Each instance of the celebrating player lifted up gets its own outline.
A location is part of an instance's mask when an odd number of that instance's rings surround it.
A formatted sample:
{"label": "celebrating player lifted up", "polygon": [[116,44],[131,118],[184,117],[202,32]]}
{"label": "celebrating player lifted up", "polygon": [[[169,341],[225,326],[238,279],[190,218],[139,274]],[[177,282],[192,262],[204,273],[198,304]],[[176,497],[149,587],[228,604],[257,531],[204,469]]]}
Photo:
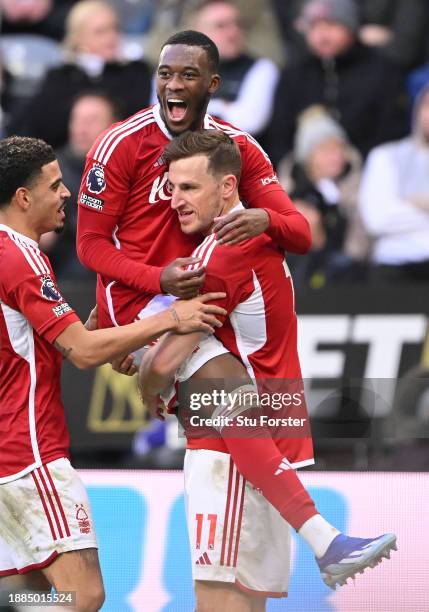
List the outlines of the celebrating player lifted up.
{"label": "celebrating player lifted up", "polygon": [[182,233],[176,214],[170,208],[171,195],[167,178],[167,168],[163,154],[164,147],[173,137],[186,131],[203,127],[222,131],[230,135],[239,146],[242,159],[242,176],[239,189],[241,198],[249,208],[240,210],[219,221],[215,227],[217,238],[230,243],[266,232],[284,251],[305,253],[310,245],[310,233],[307,221],[295,208],[279,183],[267,155],[250,135],[206,114],[209,98],[219,85],[220,79],[217,70],[219,58],[217,47],[207,36],[192,30],[175,34],[163,45],[157,73],[157,90],[159,103],[113,126],[98,138],[88,155],[80,192],[77,248],[81,263],[97,272],[97,300],[100,326],[104,327],[132,322],[155,294],[168,293],[185,298],[194,296],[204,281],[204,268],[186,271],[184,266],[192,261],[188,257],[199,243],[197,238]]}
{"label": "celebrating player lifted up", "polygon": [[127,353],[171,330],[187,333],[198,330],[211,331],[220,324],[214,315],[222,315],[226,310],[204,302],[223,296],[219,293],[185,302],[176,302],[173,308],[119,329],[96,330],[91,318],[86,328],[60,294],[49,260],[38,248],[39,237],[45,232],[62,229],[65,217],[64,210],[70,192],[63,183],[60,169],[52,148],[41,140],[21,137],[11,137],[0,142],[0,376],[0,577],[42,570],[43,574],[37,576],[39,588],[76,592],[76,610],[91,612],[99,609],[103,603],[104,592],[98,559],[96,538],[87,496],[81,480],[68,461],[69,441],[60,388],[61,353],[80,369],[90,367]]}
{"label": "celebrating player lifted up", "polygon": [[[171,205],[185,234],[206,236],[194,253],[200,255],[206,266],[206,278],[203,291],[222,290],[226,295],[224,304],[228,314],[222,327],[214,332],[231,354],[209,360],[200,369],[201,355],[207,348],[198,333],[182,338],[169,333],[144,355],[140,373],[141,397],[154,412],[157,408],[157,395],[175,380],[183,383],[192,377],[193,381],[180,399],[179,416],[187,413],[187,396],[194,397],[196,389],[213,399],[227,385],[227,400],[214,402],[216,431],[199,424],[198,417],[184,418],[188,447],[185,459],[185,485],[187,516],[198,610],[257,612],[265,609],[265,596],[286,596],[289,568],[289,522],[315,553],[324,582],[333,588],[368,567],[372,567],[395,546],[396,535],[386,534],[373,539],[352,538],[341,534],[320,515],[296,474],[295,468],[314,463],[309,427],[300,430],[290,426],[296,421],[308,424],[303,394],[298,394],[298,410],[288,407],[279,414],[284,417],[293,414],[300,419],[285,418],[287,424],[266,428],[267,416],[248,388],[256,383],[259,391],[271,388],[283,392],[302,389],[297,346],[297,328],[292,281],[281,251],[268,236],[262,235],[233,246],[225,246],[216,241],[213,227],[217,217],[242,208],[237,188],[240,177],[241,161],[237,145],[224,133],[207,129],[186,133],[173,140],[165,149],[172,195]],[[247,398],[252,400],[236,401],[238,397]]]}

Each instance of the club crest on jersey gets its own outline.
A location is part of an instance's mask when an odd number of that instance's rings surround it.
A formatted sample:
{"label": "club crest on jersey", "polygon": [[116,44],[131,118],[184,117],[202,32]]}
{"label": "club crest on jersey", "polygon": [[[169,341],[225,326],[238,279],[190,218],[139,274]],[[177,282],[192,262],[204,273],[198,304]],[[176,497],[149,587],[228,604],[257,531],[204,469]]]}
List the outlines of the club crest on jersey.
{"label": "club crest on jersey", "polygon": [[104,167],[94,164],[92,168],[89,171],[86,178],[86,185],[89,191],[94,194],[99,194],[103,192],[106,188],[106,184],[104,172]]}
{"label": "club crest on jersey", "polygon": [[46,299],[52,301],[61,301],[62,297],[58,291],[53,281],[50,276],[46,275],[41,278],[41,295]]}

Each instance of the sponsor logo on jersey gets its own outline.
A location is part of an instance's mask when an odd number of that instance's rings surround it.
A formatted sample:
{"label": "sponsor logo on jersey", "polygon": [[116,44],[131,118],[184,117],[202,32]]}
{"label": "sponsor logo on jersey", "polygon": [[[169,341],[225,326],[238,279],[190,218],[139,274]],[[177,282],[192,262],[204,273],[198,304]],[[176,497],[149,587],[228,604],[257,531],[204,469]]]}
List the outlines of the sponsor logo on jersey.
{"label": "sponsor logo on jersey", "polygon": [[55,285],[55,284],[49,275],[46,275],[41,278],[41,294],[45,299],[53,301],[62,301],[62,297]]}
{"label": "sponsor logo on jersey", "polygon": [[276,174],[273,174],[273,175],[269,177],[265,177],[261,179],[261,181],[264,186],[274,183],[280,183]]}
{"label": "sponsor logo on jersey", "polygon": [[104,172],[104,168],[98,164],[94,164],[92,168],[88,172],[86,180],[86,185],[90,193],[99,194],[103,192],[106,188],[106,184]]}
{"label": "sponsor logo on jersey", "polygon": [[53,313],[58,317],[60,317],[68,312],[70,312],[72,309],[69,304],[64,302],[64,303],[58,305],[52,308]]}
{"label": "sponsor logo on jersey", "polygon": [[164,154],[161,154],[158,158],[154,164],[154,167],[160,167],[166,165],[166,161],[165,156]]}
{"label": "sponsor logo on jersey", "polygon": [[294,469],[293,468],[286,458],[283,458],[279,466],[274,475],[276,476],[281,474],[285,471],[290,470]]}
{"label": "sponsor logo on jersey", "polygon": [[163,176],[158,176],[153,182],[149,198],[149,204],[157,204],[160,200],[169,201],[172,196],[169,185],[168,178],[168,172],[165,172]]}
{"label": "sponsor logo on jersey", "polygon": [[82,193],[80,197],[80,203],[81,203],[91,208],[101,211],[103,210],[104,202],[102,199],[97,198],[90,196],[86,193]]}

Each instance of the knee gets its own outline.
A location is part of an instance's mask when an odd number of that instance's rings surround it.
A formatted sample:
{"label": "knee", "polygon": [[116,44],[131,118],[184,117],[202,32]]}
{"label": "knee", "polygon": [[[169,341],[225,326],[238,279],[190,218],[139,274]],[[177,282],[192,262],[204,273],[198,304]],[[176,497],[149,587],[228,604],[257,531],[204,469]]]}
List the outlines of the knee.
{"label": "knee", "polygon": [[77,601],[77,612],[98,612],[101,608],[105,600],[105,593],[104,588],[102,583],[97,583],[99,584],[87,585],[84,591],[78,594]]}

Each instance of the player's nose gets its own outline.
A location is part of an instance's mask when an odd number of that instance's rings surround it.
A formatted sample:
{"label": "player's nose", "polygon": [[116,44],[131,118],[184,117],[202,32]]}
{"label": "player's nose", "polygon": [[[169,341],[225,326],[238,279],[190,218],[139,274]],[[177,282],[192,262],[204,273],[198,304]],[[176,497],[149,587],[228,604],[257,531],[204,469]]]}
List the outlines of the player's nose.
{"label": "player's nose", "polygon": [[174,73],[169,80],[167,86],[167,92],[169,91],[174,92],[180,90],[182,90],[184,86],[182,77],[178,74]]}

